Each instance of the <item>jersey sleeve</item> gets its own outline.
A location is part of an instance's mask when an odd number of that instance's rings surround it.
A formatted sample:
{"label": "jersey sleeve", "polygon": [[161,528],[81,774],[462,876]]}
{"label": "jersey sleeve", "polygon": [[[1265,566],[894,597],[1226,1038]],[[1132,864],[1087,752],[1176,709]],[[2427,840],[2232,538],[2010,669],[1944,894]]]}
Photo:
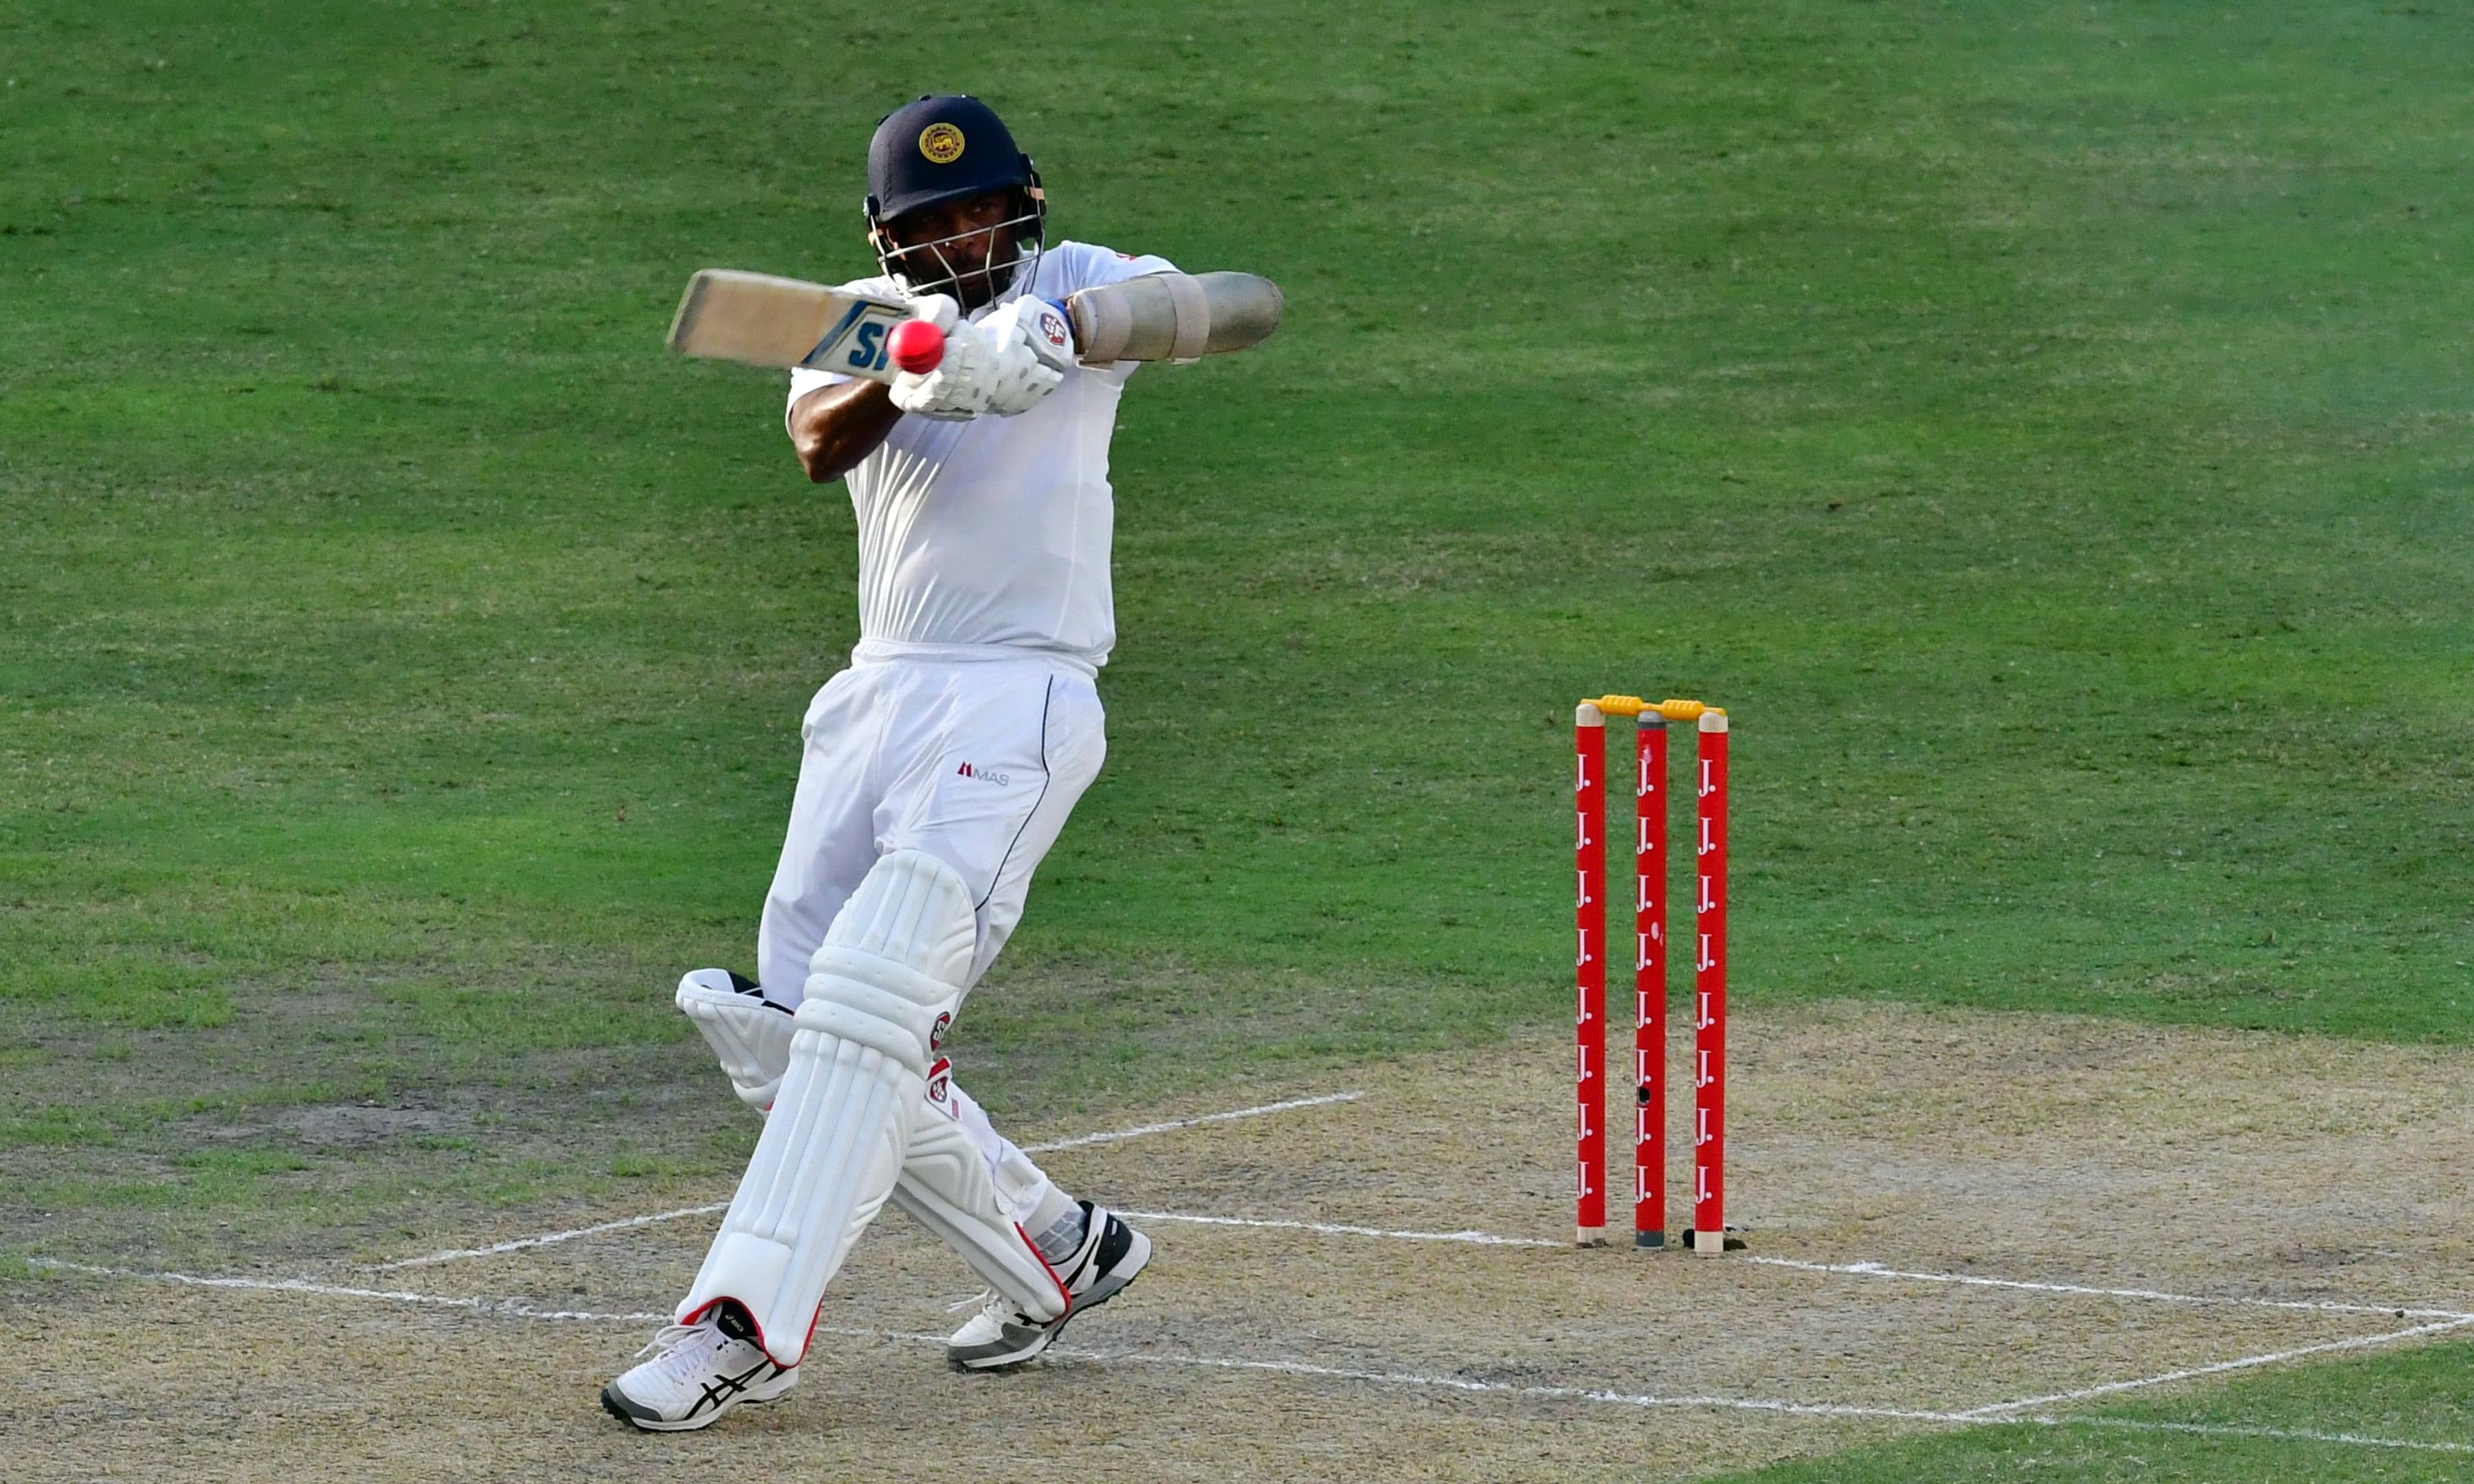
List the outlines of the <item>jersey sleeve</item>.
{"label": "jersey sleeve", "polygon": [[1062,283],[1052,296],[1060,299],[1074,292],[1147,275],[1176,271],[1174,262],[1157,255],[1125,253],[1099,246],[1070,241],[1059,245],[1058,251],[1065,258]]}
{"label": "jersey sleeve", "polygon": [[[801,367],[790,369],[789,385],[784,417],[786,432],[788,426],[789,411],[802,396],[814,390],[846,382],[855,378],[840,373]],[[891,279],[882,276],[871,276],[834,286],[839,291],[873,296],[900,295],[900,289]]]}
{"label": "jersey sleeve", "polygon": [[790,380],[785,413],[786,430],[788,424],[789,409],[810,392],[854,379],[844,374],[807,368],[792,368],[789,373]]}

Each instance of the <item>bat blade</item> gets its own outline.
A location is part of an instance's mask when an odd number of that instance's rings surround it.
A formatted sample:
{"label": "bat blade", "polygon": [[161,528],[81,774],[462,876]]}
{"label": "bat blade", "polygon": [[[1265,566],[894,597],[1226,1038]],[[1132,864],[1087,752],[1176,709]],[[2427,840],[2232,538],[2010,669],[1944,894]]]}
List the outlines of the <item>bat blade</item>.
{"label": "bat blade", "polygon": [[898,298],[859,295],[805,281],[742,271],[713,269],[692,275],[671,327],[668,344],[684,354],[774,368],[803,367],[889,382],[895,374],[885,345],[892,327],[910,316],[910,307]]}

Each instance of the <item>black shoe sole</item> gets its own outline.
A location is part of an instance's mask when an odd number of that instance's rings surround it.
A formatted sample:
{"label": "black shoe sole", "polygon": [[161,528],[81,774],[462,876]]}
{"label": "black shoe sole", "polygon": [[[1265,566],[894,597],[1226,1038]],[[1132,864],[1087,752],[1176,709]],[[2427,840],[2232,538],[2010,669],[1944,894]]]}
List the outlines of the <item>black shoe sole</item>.
{"label": "black shoe sole", "polygon": [[621,1394],[618,1392],[614,1384],[603,1387],[599,1395],[600,1406],[609,1414],[639,1431],[652,1431],[661,1429],[646,1426],[644,1422]]}
{"label": "black shoe sole", "polygon": [[650,1418],[635,1409],[632,1403],[611,1384],[602,1388],[599,1399],[602,1409],[640,1432],[667,1432],[698,1430],[713,1425],[726,1412],[737,1407],[764,1405],[780,1399],[776,1397],[754,1399],[743,1398],[717,1412],[706,1415],[701,1421],[665,1423],[657,1417]]}

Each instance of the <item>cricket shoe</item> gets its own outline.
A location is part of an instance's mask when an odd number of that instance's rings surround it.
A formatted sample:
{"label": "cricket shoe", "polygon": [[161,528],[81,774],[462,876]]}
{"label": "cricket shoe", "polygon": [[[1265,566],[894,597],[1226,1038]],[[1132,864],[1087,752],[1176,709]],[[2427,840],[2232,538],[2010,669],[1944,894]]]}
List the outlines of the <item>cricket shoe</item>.
{"label": "cricket shoe", "polygon": [[1081,1244],[1068,1260],[1055,1265],[1055,1276],[1070,1298],[1065,1315],[1045,1323],[1027,1314],[1005,1296],[991,1290],[981,1299],[981,1311],[947,1339],[946,1355],[955,1368],[971,1371],[1002,1370],[1025,1364],[1043,1352],[1071,1319],[1103,1304],[1128,1285],[1146,1268],[1152,1251],[1149,1237],[1105,1209],[1083,1200],[1086,1231]]}
{"label": "cricket shoe", "polygon": [[797,1382],[797,1369],[776,1365],[756,1341],[756,1330],[742,1310],[726,1302],[694,1325],[670,1324],[639,1353],[641,1362],[603,1388],[600,1400],[605,1410],[639,1429],[658,1431],[694,1430],[708,1426],[737,1405],[767,1402],[788,1393]]}

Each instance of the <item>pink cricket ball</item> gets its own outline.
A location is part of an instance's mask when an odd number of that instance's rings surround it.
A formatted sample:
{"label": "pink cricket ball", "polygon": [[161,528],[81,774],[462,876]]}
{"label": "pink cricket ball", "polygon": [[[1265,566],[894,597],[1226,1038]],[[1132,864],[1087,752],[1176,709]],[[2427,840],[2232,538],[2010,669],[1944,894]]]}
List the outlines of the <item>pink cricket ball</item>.
{"label": "pink cricket ball", "polygon": [[931,321],[913,319],[902,322],[891,330],[887,344],[888,353],[892,363],[902,371],[915,374],[924,374],[934,370],[942,360],[946,338],[944,333]]}

